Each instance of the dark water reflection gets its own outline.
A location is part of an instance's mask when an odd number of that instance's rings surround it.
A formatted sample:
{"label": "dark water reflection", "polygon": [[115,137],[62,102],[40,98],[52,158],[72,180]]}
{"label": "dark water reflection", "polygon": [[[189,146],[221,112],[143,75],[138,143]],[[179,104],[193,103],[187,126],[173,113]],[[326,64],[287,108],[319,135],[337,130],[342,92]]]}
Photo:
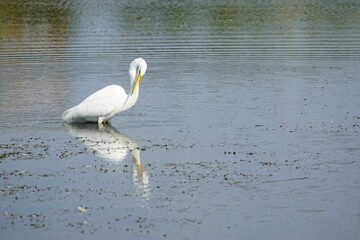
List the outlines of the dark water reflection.
{"label": "dark water reflection", "polygon": [[[156,239],[164,233],[161,229],[180,229],[167,234],[174,239],[199,238],[189,233],[199,233],[208,238],[235,238],[241,235],[249,238],[294,239],[314,238],[341,239],[352,239],[360,234],[358,227],[360,213],[358,171],[360,111],[360,2],[355,0],[287,1],[137,1],[54,0],[20,1],[0,1],[0,142],[15,137],[24,139],[35,136],[59,137],[58,142],[69,137],[61,127],[60,114],[102,86],[113,84],[128,86],[128,65],[136,57],[144,57],[148,63],[148,70],[141,84],[140,97],[135,107],[111,121],[113,126],[133,137],[146,151],[141,154],[149,164],[151,183],[154,189],[146,203],[148,210],[118,208],[130,215],[147,214],[148,225],[141,219],[127,218],[134,222],[141,221],[152,232],[148,236]],[[122,193],[125,183],[102,175],[78,186],[88,189],[100,179]],[[220,177],[212,182],[191,182],[188,177],[195,172],[211,175],[213,169]],[[228,184],[227,173],[244,178],[240,185]],[[130,227],[121,226],[121,236],[139,238]],[[110,223],[118,218],[112,209],[104,209],[110,217]],[[128,204],[136,200],[124,194],[121,200]],[[221,161],[228,163],[241,162],[242,166],[220,165]],[[113,195],[108,195],[108,203],[119,204]],[[276,231],[281,226],[290,226],[283,234]],[[3,227],[7,236],[12,235],[9,227]],[[94,229],[102,223],[100,218],[90,229]],[[1,223],[11,224],[9,218],[2,218]],[[112,236],[104,227],[100,234]],[[277,181],[286,179],[303,179],[303,181]],[[102,132],[87,130],[94,136]],[[12,181],[1,184],[1,189],[7,189],[6,185]],[[18,164],[6,160],[0,164]],[[196,161],[208,161],[205,167]],[[2,207],[13,200],[6,198]],[[98,196],[88,199],[97,203]],[[53,145],[61,150],[61,142]],[[54,231],[63,232],[61,226]],[[179,167],[171,172],[173,166]]]}

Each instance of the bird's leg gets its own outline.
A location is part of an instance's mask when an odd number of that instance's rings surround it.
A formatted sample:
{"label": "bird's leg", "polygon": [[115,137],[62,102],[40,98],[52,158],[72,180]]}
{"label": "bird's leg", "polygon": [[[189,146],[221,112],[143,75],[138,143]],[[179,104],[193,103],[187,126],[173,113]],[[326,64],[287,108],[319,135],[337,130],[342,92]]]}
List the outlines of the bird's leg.
{"label": "bird's leg", "polygon": [[99,129],[103,128],[103,123],[102,125],[103,121],[103,119],[104,118],[100,117],[98,119],[98,127]]}

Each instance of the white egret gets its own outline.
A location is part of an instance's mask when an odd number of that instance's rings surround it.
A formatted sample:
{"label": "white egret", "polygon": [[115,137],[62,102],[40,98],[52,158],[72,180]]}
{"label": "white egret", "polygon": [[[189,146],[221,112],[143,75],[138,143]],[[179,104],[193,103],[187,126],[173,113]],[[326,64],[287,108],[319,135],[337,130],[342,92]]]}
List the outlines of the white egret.
{"label": "white egret", "polygon": [[129,94],[126,94],[125,90],[119,85],[111,85],[99,90],[88,97],[76,106],[65,111],[62,115],[63,121],[68,123],[75,122],[96,122],[100,125],[107,122],[117,114],[130,108],[136,103],[139,95],[139,83],[142,77],[145,73],[147,69],[147,65],[144,59],[140,58],[137,58],[130,63],[129,73],[131,85]]}

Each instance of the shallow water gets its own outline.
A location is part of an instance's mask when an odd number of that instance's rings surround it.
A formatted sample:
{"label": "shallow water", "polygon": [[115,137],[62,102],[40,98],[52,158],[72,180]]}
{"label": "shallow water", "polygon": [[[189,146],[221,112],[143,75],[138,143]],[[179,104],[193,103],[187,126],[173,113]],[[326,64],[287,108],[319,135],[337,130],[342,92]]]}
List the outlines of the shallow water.
{"label": "shallow water", "polygon": [[[182,239],[232,239],[240,237],[246,239],[355,239],[360,233],[359,149],[360,137],[360,4],[356,1],[307,1],[295,3],[291,1],[245,1],[241,4],[230,1],[120,1],[6,1],[0,2],[0,181],[0,236],[13,239],[48,237],[55,239],[71,238]],[[111,84],[120,84],[128,90],[128,66],[132,59],[140,56],[147,60],[148,70],[141,83],[139,100],[133,108],[113,119],[111,125],[100,129],[93,125],[77,126],[62,125],[60,118],[61,113],[101,87]]]}

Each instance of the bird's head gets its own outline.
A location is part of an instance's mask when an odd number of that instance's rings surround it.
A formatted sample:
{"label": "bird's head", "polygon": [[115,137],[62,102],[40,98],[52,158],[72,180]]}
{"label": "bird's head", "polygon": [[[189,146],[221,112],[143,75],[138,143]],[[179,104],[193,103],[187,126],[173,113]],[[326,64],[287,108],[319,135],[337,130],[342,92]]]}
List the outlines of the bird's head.
{"label": "bird's head", "polygon": [[131,79],[132,87],[131,91],[131,95],[133,94],[139,83],[142,77],[145,73],[147,69],[147,64],[144,59],[140,58],[137,58],[133,60],[130,65],[129,72]]}

